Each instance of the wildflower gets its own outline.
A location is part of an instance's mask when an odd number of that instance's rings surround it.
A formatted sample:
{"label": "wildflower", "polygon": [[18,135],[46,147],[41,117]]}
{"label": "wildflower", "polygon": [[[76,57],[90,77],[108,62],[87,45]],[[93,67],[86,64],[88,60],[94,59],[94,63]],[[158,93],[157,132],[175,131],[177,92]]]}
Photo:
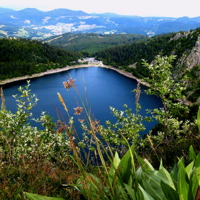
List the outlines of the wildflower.
{"label": "wildflower", "polygon": [[83,108],[79,106],[80,107],[74,108],[75,112],[75,115],[80,115],[83,110]]}
{"label": "wildflower", "polygon": [[61,120],[57,120],[57,124],[62,124]]}
{"label": "wildflower", "polygon": [[67,82],[63,82],[64,87],[68,89],[67,90],[68,92],[69,88],[73,87],[72,86],[76,89],[74,82],[77,80],[73,80],[71,77]]}
{"label": "wildflower", "polygon": [[59,128],[57,129],[57,133],[61,133],[69,127],[66,125],[61,124]]}
{"label": "wildflower", "polygon": [[96,120],[96,118],[94,122],[93,120],[92,123],[95,127],[95,125],[99,125],[100,123],[101,122]]}
{"label": "wildflower", "polygon": [[86,120],[83,119],[78,119],[79,122],[82,123]]}
{"label": "wildflower", "polygon": [[75,84],[73,83],[77,80],[74,79],[74,81],[71,77],[68,81],[70,85],[74,87],[75,89]]}
{"label": "wildflower", "polygon": [[67,88],[67,92],[71,86],[72,87],[69,83],[68,80],[67,82],[63,82],[64,87]]}
{"label": "wildflower", "polygon": [[34,139],[37,143],[39,140],[37,136],[35,136]]}

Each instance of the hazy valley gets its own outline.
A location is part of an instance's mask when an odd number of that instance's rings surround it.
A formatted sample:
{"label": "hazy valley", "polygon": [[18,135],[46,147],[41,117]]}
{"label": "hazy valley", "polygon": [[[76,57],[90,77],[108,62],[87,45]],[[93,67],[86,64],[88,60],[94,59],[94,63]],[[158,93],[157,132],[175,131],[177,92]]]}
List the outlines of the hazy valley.
{"label": "hazy valley", "polygon": [[57,9],[50,11],[44,12],[33,8],[29,8],[22,10],[15,10],[0,8],[0,37],[22,37],[36,39],[43,39],[51,36],[58,35],[69,32],[80,33],[92,33],[111,34],[122,33],[141,34],[149,36],[166,33],[172,32],[185,31],[189,31],[190,29],[194,29],[200,26],[200,18],[198,17],[193,18],[183,17],[179,18],[161,17],[151,17],[129,16],[124,16],[110,13],[100,14],[89,14],[82,11],[76,11],[65,9]]}

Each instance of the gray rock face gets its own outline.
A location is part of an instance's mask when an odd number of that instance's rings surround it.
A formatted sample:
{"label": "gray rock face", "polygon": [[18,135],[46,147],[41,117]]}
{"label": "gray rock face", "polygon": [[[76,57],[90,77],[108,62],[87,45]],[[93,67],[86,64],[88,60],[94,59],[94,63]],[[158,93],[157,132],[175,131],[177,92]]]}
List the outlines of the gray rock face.
{"label": "gray rock face", "polygon": [[186,32],[182,32],[184,33],[179,32],[172,38],[171,38],[169,42],[173,40],[178,40],[180,38],[185,37],[189,37],[187,36],[191,34],[195,32],[193,31],[188,31]]}
{"label": "gray rock face", "polygon": [[136,69],[136,66],[137,62],[131,65],[129,65],[129,68],[133,68]]}
{"label": "gray rock face", "polygon": [[189,70],[193,68],[194,66],[199,65],[200,65],[200,35],[199,35],[195,45],[191,51],[191,52],[187,58],[186,57],[186,61],[185,63],[187,67],[187,70]]}

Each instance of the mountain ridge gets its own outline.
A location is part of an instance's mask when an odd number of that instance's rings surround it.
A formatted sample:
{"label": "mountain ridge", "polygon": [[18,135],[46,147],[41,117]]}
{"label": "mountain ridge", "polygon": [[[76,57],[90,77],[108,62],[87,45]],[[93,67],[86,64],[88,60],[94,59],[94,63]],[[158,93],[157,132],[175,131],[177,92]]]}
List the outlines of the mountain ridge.
{"label": "mountain ridge", "polygon": [[[186,17],[177,18],[169,17],[144,17],[132,15],[120,15],[113,13],[91,14],[81,11],[76,11],[64,8],[56,9],[49,11],[41,11],[35,8],[26,8],[22,10],[16,10],[0,8],[0,25],[5,27],[4,29],[0,28],[1,37],[22,37],[34,39],[42,39],[47,38],[51,36],[59,35],[70,32],[81,33],[93,33],[110,34],[123,33],[140,34],[150,36],[172,32],[187,31],[200,27],[200,17],[196,17],[192,18]],[[6,26],[12,27],[13,31],[8,33]],[[19,29],[23,29],[24,31],[19,31]]]}

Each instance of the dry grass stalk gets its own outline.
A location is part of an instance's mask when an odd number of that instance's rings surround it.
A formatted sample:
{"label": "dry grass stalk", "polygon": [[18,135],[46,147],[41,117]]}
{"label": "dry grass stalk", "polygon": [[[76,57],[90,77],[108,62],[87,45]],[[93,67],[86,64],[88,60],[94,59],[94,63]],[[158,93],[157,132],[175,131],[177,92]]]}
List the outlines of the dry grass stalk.
{"label": "dry grass stalk", "polygon": [[135,95],[136,101],[136,107],[140,106],[139,105],[140,93],[141,91],[140,86],[140,82],[138,82],[136,92],[136,97]]}
{"label": "dry grass stalk", "polygon": [[59,94],[61,93],[57,93],[60,101],[64,107],[64,108],[68,114],[68,110],[61,95]]}
{"label": "dry grass stalk", "polygon": [[159,157],[155,149],[152,141],[149,135],[147,135],[147,137],[150,143],[152,148],[156,155],[156,156],[158,159],[159,161]]}
{"label": "dry grass stalk", "polygon": [[5,100],[3,92],[3,88],[1,86],[1,93],[2,105],[3,109],[5,106]]}

